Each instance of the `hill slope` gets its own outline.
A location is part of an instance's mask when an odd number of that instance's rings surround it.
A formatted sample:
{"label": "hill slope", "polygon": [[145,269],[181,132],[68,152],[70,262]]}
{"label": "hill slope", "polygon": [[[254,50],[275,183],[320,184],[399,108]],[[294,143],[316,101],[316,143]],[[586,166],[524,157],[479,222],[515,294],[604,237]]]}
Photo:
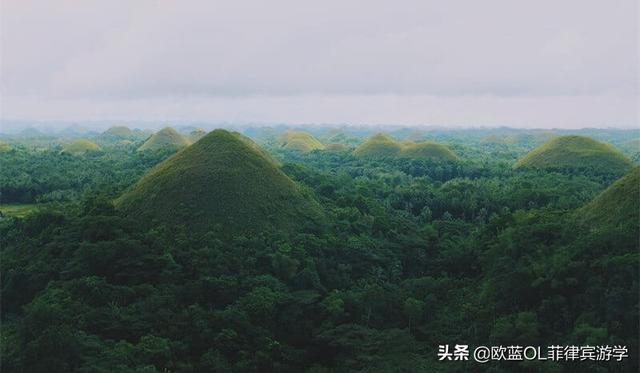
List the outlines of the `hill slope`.
{"label": "hill slope", "polygon": [[416,159],[438,159],[455,161],[460,159],[454,152],[444,145],[428,141],[430,142],[424,142],[404,145],[397,157]]}
{"label": "hill slope", "polygon": [[561,136],[550,140],[532,151],[518,161],[515,165],[516,168],[522,167],[545,168],[591,168],[601,171],[605,171],[623,174],[632,167],[632,162],[619,151],[611,145],[597,141],[588,137],[571,135],[569,136]]}
{"label": "hill slope", "polygon": [[299,187],[290,179],[269,159],[257,149],[257,145],[242,135],[219,129],[209,133],[195,144],[172,156],[152,169],[128,192],[115,201],[116,207],[132,217],[143,219],[154,219],[171,224],[185,224],[191,231],[200,232],[216,229],[230,234],[274,230],[289,232],[297,229],[306,221],[315,221],[321,219],[322,213],[318,204],[301,193]]}
{"label": "hill slope", "polygon": [[368,139],[354,150],[354,155],[363,158],[376,158],[395,157],[400,151],[403,145],[387,135],[380,133],[368,138]]}
{"label": "hill slope", "polygon": [[615,182],[599,195],[591,202],[579,210],[579,218],[587,223],[603,225],[635,225],[636,228],[640,222],[640,167],[635,167],[627,174]]}
{"label": "hill slope", "polygon": [[99,150],[101,148],[98,145],[91,141],[84,139],[78,139],[73,141],[67,145],[62,149],[61,153],[72,154],[81,154],[86,152],[91,151]]}
{"label": "hill slope", "polygon": [[281,147],[291,150],[302,152],[309,152],[315,150],[322,150],[326,147],[316,138],[312,135],[306,132],[289,130],[280,135],[278,140]]}
{"label": "hill slope", "polygon": [[170,127],[166,127],[159,131],[153,135],[138,148],[138,151],[150,150],[151,149],[156,149],[164,147],[170,147],[181,148],[190,145],[190,141],[185,138],[181,135],[174,129]]}

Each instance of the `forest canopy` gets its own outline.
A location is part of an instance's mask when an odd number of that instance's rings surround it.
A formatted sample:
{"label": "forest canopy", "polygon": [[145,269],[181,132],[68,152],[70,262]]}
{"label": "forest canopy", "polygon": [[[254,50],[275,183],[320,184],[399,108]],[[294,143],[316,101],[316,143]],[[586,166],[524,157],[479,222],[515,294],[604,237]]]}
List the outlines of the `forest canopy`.
{"label": "forest canopy", "polygon": [[[342,145],[333,149],[282,146],[282,131],[248,128],[243,134],[220,130],[200,134],[193,145],[175,130],[167,131],[180,144],[136,151],[154,136],[132,136],[139,131],[116,129],[86,139],[99,145],[99,151],[64,152],[58,138],[4,137],[0,161],[0,262],[2,301],[1,367],[8,372],[390,372],[476,372],[638,371],[638,298],[640,169],[633,159],[635,150],[621,146],[615,157],[605,155],[602,162],[624,159],[624,169],[563,163],[561,167],[513,167],[551,138],[513,129],[421,132],[397,130],[384,134],[317,129],[304,140]],[[547,361],[474,363],[438,361],[439,344],[482,345],[619,345],[628,347],[629,357],[622,361]],[[636,131],[602,130],[578,134],[617,146],[637,137]],[[446,157],[396,156],[410,141],[409,154],[436,151]]]}

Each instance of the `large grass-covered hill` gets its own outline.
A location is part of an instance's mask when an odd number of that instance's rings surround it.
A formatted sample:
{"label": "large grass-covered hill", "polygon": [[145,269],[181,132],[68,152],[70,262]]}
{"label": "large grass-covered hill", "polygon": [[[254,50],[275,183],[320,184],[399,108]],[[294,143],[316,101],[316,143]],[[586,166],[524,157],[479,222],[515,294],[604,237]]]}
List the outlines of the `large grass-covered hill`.
{"label": "large grass-covered hill", "polygon": [[116,207],[132,217],[147,220],[155,220],[174,225],[184,224],[193,232],[205,232],[211,230],[231,234],[242,234],[270,230],[289,232],[302,227],[305,223],[319,220],[323,215],[319,206],[314,200],[302,193],[298,185],[283,173],[271,159],[251,140],[237,133],[219,129],[211,132],[194,144],[172,156],[152,169],[129,191],[115,201]]}
{"label": "large grass-covered hill", "polygon": [[516,162],[515,167],[520,168],[528,167],[533,168],[553,169],[572,168],[587,168],[602,171],[623,174],[631,168],[633,164],[627,157],[614,147],[609,144],[595,140],[589,137],[573,135],[561,136],[552,139],[535,149]]}

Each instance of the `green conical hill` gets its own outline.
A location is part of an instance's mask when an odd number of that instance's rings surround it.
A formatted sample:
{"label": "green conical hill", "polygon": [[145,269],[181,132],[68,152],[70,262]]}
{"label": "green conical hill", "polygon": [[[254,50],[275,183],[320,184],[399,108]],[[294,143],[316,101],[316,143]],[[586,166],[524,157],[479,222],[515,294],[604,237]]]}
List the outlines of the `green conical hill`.
{"label": "green conical hill", "polygon": [[354,155],[363,158],[379,158],[394,157],[399,153],[403,145],[387,135],[380,133],[368,138],[368,139],[354,150]]}
{"label": "green conical hill", "polygon": [[133,131],[129,128],[125,126],[114,126],[112,127],[111,127],[103,133],[103,135],[108,136],[110,136],[123,139],[129,139],[135,137],[135,135]]}
{"label": "green conical hill", "polygon": [[174,129],[170,127],[167,127],[154,134],[138,148],[138,151],[142,151],[146,150],[157,149],[167,147],[172,147],[178,149],[190,145],[190,141],[181,135]]}
{"label": "green conical hill", "polygon": [[592,224],[605,225],[614,225],[618,226],[627,225],[632,225],[637,228],[640,223],[640,167],[636,167],[615,182],[599,195],[591,202],[579,210],[577,216],[584,221]]}
{"label": "green conical hill", "polygon": [[212,230],[235,234],[251,233],[269,230],[288,232],[299,229],[304,223],[321,220],[323,214],[318,204],[302,193],[298,185],[289,178],[249,139],[239,134],[219,129],[211,132],[194,144],[177,153],[152,169],[129,191],[115,201],[116,207],[127,215],[143,221],[155,220],[173,225],[185,224],[191,231],[202,232]]}
{"label": "green conical hill", "polygon": [[315,150],[320,150],[325,149],[325,146],[316,138],[312,135],[306,132],[289,130],[280,135],[278,139],[280,146],[286,149],[291,150],[302,152],[309,152]]}
{"label": "green conical hill", "polygon": [[91,151],[99,150],[100,148],[98,145],[91,141],[86,139],[77,139],[64,146],[61,153],[70,154],[82,154]]}
{"label": "green conical hill", "polygon": [[416,159],[437,159],[454,161],[459,160],[458,156],[446,146],[434,142],[428,141],[429,142],[413,143],[403,146],[397,157]]}
{"label": "green conical hill", "polygon": [[571,135],[569,136],[561,136],[550,140],[532,151],[518,161],[515,165],[516,168],[524,167],[541,168],[588,168],[598,170],[623,174],[632,167],[632,162],[613,146],[606,143],[600,142],[588,137]]}

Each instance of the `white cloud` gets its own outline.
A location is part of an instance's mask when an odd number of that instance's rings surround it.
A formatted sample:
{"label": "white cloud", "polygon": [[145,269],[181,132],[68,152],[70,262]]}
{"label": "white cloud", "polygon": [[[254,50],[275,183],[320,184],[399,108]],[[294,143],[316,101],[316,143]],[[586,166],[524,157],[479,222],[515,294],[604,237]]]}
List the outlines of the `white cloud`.
{"label": "white cloud", "polygon": [[[307,2],[289,0],[261,1],[40,1],[8,0],[2,2],[2,68],[3,116],[76,117],[83,113],[112,117],[131,115],[148,119],[163,109],[156,105],[174,108],[165,115],[219,119],[250,120],[296,116],[313,121],[405,122],[429,122],[432,117],[442,122],[492,122],[515,125],[556,122],[554,117],[567,119],[567,125],[636,125],[638,45],[636,0],[580,0],[519,2],[506,0],[464,1],[380,1],[366,0]],[[239,103],[246,109],[241,113],[219,107],[220,103],[233,106]],[[369,100],[378,106],[367,111],[352,107]],[[324,102],[333,102],[323,111],[309,115]],[[201,110],[203,101],[218,109]],[[309,109],[297,116],[297,104]],[[424,102],[439,103],[425,111]]]}

